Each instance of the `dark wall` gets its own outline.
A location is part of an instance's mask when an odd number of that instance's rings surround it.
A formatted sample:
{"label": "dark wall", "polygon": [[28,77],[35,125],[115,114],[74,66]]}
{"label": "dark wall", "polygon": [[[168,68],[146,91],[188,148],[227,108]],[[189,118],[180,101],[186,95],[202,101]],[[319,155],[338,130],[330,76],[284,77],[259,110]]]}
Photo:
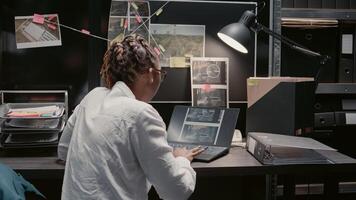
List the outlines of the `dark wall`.
{"label": "dark wall", "polygon": [[[206,25],[205,57],[229,57],[230,101],[247,101],[246,82],[247,77],[253,76],[254,64],[254,54],[243,54],[236,51],[223,43],[217,36],[217,32],[226,25],[237,21],[245,10],[250,9],[255,9],[255,5],[220,3],[210,3],[207,1],[203,3],[170,2],[164,9],[165,12],[158,17],[153,17],[150,23],[177,24],[187,24]],[[166,79],[162,84],[156,96],[153,100],[160,101],[191,101],[190,72],[190,68],[183,69],[167,68],[168,74]],[[267,75],[268,71],[268,36],[262,34],[258,36],[259,41],[258,48],[258,65],[257,69],[259,75]],[[167,125],[168,125],[175,103],[153,103],[154,106],[162,116]],[[246,103],[230,103],[230,107],[240,108],[240,113],[237,124],[237,128],[241,130],[243,134],[245,133],[246,111]],[[262,23],[268,26],[268,3],[258,17],[265,19],[267,15],[267,20],[263,20]],[[150,1],[151,8],[151,12],[157,10],[165,2]],[[254,39],[249,50],[254,52]],[[189,103],[184,104],[189,106]]]}
{"label": "dark wall", "polygon": [[[1,35],[0,78],[0,89],[65,89],[69,91],[70,105],[71,110],[90,89],[100,85],[99,71],[107,43],[61,27],[62,46],[26,49],[18,50],[15,45],[14,24],[14,16],[28,16],[37,13],[41,14],[58,13],[60,23],[79,29],[87,29],[93,34],[105,37],[107,36],[109,10],[111,1],[82,0],[70,1],[28,0],[24,1],[14,0],[2,0],[1,5]],[[220,57],[229,57],[230,77],[230,101],[246,101],[246,78],[253,76],[253,54],[242,54],[235,51],[217,38],[216,33],[225,25],[237,21],[242,13],[247,9],[254,9],[254,5],[240,4],[217,3],[205,2],[197,3],[170,2],[159,17],[152,18],[152,23],[202,24],[206,25],[206,43],[205,56]],[[168,69],[169,73],[167,79],[162,85],[154,100],[175,101],[182,101],[189,102],[191,97],[189,69]],[[268,70],[267,66],[268,48],[268,36],[259,33],[258,56],[258,73],[265,75]],[[268,1],[266,7],[258,16],[262,23],[268,27]],[[152,13],[165,2],[150,1]],[[164,105],[157,104],[162,113],[169,113],[170,109],[166,110]],[[244,127],[245,119],[242,111],[238,122]],[[244,103],[230,104],[231,107],[247,107]],[[253,52],[253,45],[251,51]]]}
{"label": "dark wall", "polygon": [[27,1],[13,0],[3,0],[1,3],[1,42],[0,89],[60,89],[68,90],[69,94],[69,101],[71,111],[77,103],[78,104],[83,96],[91,89],[99,85],[99,71],[103,55],[106,48],[106,41],[98,40],[68,29],[61,27],[62,46],[21,49],[16,49],[15,37],[14,16],[30,16],[35,13],[42,14],[46,14],[57,13],[59,17],[59,22],[63,24],[80,30],[85,29],[96,35],[106,37],[107,29],[108,11],[110,7],[110,1],[87,1],[83,0],[71,1],[25,0]]}
{"label": "dark wall", "polygon": [[58,13],[60,22],[69,26],[88,29],[88,5],[86,1],[81,0],[70,3],[59,1],[33,0],[21,1],[5,0],[1,2],[2,15],[1,20],[3,25],[1,29],[2,53],[2,61],[0,79],[0,85],[1,89],[63,89],[68,90],[71,103],[76,101],[80,93],[88,91],[86,87],[88,68],[88,38],[75,32],[61,28],[62,46],[21,49],[16,49],[15,37],[14,16],[30,16],[35,13],[44,14]]}
{"label": "dark wall", "polygon": [[[254,40],[251,41],[251,45],[249,49],[251,53],[247,54],[240,53],[234,50],[222,42],[217,36],[217,32],[226,25],[237,21],[246,9],[254,10],[256,6],[247,4],[214,3],[208,1],[204,2],[171,2],[164,8],[164,12],[160,16],[152,18],[151,23],[174,24],[182,24],[205,25],[206,30],[205,47],[205,57],[229,57],[230,99],[230,100],[239,101],[246,101],[246,78],[253,76],[254,62]],[[170,68],[167,80],[163,83],[154,100],[167,101],[191,101],[190,75],[189,68],[179,69]],[[165,3],[161,1],[150,1],[151,11],[152,13]],[[171,91],[175,91],[173,94]]]}

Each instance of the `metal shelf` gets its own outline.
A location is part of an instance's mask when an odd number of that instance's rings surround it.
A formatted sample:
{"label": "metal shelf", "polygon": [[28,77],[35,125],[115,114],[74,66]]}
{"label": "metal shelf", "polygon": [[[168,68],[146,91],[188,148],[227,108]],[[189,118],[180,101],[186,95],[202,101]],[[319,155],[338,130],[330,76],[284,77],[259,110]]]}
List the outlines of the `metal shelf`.
{"label": "metal shelf", "polygon": [[356,94],[356,83],[319,83],[315,93],[318,94]]}
{"label": "metal shelf", "polygon": [[326,19],[347,20],[356,20],[356,9],[321,9],[301,8],[282,8],[281,11],[281,17],[284,18],[311,18]]}

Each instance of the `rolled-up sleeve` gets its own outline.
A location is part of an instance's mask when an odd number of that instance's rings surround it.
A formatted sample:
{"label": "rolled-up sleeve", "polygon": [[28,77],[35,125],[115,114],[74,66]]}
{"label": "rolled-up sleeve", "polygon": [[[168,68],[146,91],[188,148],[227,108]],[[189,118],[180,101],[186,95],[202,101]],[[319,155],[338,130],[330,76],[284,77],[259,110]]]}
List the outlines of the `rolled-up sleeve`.
{"label": "rolled-up sleeve", "polygon": [[164,199],[174,200],[177,199],[187,199],[194,191],[196,179],[196,174],[190,165],[190,161],[183,157],[174,157],[172,149],[168,144],[166,138],[166,132],[164,123],[161,117],[153,107],[146,107],[140,114],[131,130],[132,143],[139,162],[145,174],[150,182],[155,188],[160,197]]}
{"label": "rolled-up sleeve", "polygon": [[63,131],[59,142],[57,152],[58,150],[58,159],[65,161],[66,159],[69,146],[71,140],[72,134],[75,124],[79,110],[80,106],[79,104],[75,109],[70,117],[67,121],[66,125]]}

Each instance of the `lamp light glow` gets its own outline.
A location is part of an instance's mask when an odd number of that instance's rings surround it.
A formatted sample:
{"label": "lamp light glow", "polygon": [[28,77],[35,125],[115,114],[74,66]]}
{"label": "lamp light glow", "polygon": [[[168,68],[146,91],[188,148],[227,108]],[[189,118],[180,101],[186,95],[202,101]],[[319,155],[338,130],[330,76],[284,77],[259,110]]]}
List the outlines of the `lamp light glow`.
{"label": "lamp light glow", "polygon": [[218,37],[228,45],[236,50],[246,54],[247,52],[248,54],[248,52],[247,48],[246,48],[240,43],[234,39],[227,35],[223,33],[218,32]]}
{"label": "lamp light glow", "polygon": [[251,11],[247,10],[243,14],[238,22],[227,25],[221,29],[218,33],[218,37],[228,45],[236,50],[241,52],[244,53],[248,53],[248,50],[251,38],[251,31],[255,25],[256,24],[255,20],[256,18],[255,14]]}

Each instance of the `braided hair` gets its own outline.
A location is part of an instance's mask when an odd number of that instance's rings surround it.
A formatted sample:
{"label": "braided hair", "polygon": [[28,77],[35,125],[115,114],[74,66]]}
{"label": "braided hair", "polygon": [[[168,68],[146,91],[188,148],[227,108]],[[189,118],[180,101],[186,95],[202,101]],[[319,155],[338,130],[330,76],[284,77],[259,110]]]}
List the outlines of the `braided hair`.
{"label": "braided hair", "polygon": [[111,89],[117,81],[122,81],[129,85],[133,84],[137,75],[138,74],[143,73],[152,67],[157,67],[159,58],[153,49],[152,49],[144,38],[138,35],[129,35],[124,38],[122,42],[114,42],[106,52],[103,59],[103,63],[101,69],[100,74],[106,85],[105,86]]}

